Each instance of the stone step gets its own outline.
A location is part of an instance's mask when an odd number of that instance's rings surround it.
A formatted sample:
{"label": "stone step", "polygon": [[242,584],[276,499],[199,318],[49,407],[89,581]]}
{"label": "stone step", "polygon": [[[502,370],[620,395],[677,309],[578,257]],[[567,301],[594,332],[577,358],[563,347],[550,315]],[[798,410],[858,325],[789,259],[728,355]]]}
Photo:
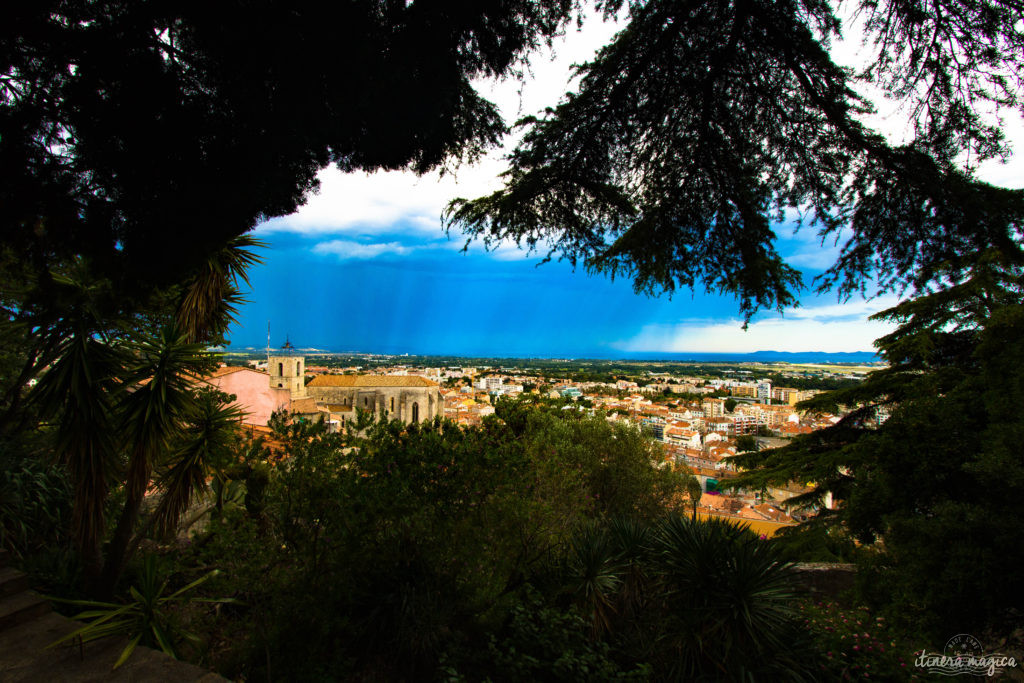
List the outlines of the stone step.
{"label": "stone step", "polygon": [[111,637],[84,643],[75,640],[51,647],[54,642],[80,628],[83,624],[51,612],[21,626],[0,633],[0,680],[4,683],[119,683],[228,683],[220,676],[184,662],[174,660],[163,653],[139,646],[119,669],[112,669],[127,641],[125,637]]}
{"label": "stone step", "polygon": [[0,632],[10,628],[27,622],[51,611],[51,604],[33,591],[26,590],[0,599]]}
{"label": "stone step", "polygon": [[13,568],[9,567],[0,567],[0,598],[15,594],[29,588],[29,579],[28,575]]}

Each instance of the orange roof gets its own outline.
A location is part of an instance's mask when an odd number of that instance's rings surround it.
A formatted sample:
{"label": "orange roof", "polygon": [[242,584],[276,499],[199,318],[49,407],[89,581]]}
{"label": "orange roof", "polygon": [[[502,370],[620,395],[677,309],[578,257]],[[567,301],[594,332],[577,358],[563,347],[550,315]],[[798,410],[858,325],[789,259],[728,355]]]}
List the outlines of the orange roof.
{"label": "orange roof", "polygon": [[421,376],[410,375],[404,376],[357,375],[318,375],[306,386],[313,387],[437,387],[437,384]]}
{"label": "orange roof", "polygon": [[313,413],[318,412],[318,408],[314,399],[310,397],[293,399],[290,406],[290,413]]}

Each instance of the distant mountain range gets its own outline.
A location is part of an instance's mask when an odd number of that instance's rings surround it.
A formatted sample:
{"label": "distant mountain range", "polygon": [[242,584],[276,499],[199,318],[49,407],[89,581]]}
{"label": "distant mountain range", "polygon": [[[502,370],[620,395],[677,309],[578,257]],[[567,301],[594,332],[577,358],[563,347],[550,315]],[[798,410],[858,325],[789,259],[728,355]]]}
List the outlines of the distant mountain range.
{"label": "distant mountain range", "polygon": [[815,351],[797,352],[767,351],[763,350],[749,353],[715,353],[683,352],[670,354],[655,352],[633,353],[623,354],[623,358],[633,360],[669,360],[680,362],[689,360],[703,362],[777,362],[800,363],[874,363],[883,360],[874,352],[819,352]]}
{"label": "distant mountain range", "polygon": [[[576,359],[690,362],[725,362],[740,363],[747,362],[766,363],[770,362],[859,364],[880,362],[881,358],[874,352],[821,352],[817,351],[789,352],[765,350],[747,353],[679,352],[633,352],[609,351],[543,355],[534,353],[521,354],[509,353],[445,353],[441,352],[423,353],[398,353],[386,350],[374,351],[330,350],[315,348],[297,348],[286,351],[293,354],[382,355],[392,356],[462,358],[468,359],[523,358],[543,359],[547,358]],[[266,348],[242,347],[227,347],[228,352],[248,354],[262,354],[266,352]],[[280,349],[271,349],[271,354],[285,352]]]}

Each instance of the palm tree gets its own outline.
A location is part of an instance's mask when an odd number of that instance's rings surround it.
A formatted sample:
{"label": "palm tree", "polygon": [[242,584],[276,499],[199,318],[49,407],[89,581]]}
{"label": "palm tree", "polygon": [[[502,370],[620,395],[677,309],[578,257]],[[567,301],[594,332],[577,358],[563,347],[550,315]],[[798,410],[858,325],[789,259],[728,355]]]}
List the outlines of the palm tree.
{"label": "palm tree", "polygon": [[55,422],[55,451],[59,460],[67,469],[73,484],[72,537],[81,555],[86,576],[94,580],[102,566],[101,545],[105,531],[105,504],[118,462],[114,417],[116,403],[125,383],[120,378],[126,357],[125,351],[115,340],[101,310],[105,283],[88,281],[72,267],[72,275],[53,278],[54,306],[62,311],[56,321],[36,333],[36,343],[47,350],[43,355],[53,361],[29,396],[29,401],[37,406],[41,417]]}
{"label": "palm tree", "polygon": [[241,409],[228,403],[226,395],[211,388],[205,388],[197,392],[197,399],[191,407],[178,445],[164,464],[158,482],[163,494],[153,516],[154,526],[159,533],[165,535],[173,531],[182,515],[189,507],[195,494],[208,490],[207,479],[212,473],[223,483],[225,479],[223,472],[234,449],[233,430],[244,413]]}
{"label": "palm tree", "polygon": [[[129,312],[115,300],[109,281],[90,279],[88,265],[78,260],[67,265],[63,274],[51,274],[49,285],[53,300],[46,308],[47,316],[34,321],[31,336],[40,350],[36,368],[48,367],[29,397],[45,418],[56,422],[56,453],[68,469],[74,488],[72,535],[82,555],[87,583],[99,594],[109,594],[141,538],[135,534],[143,501],[155,467],[161,467],[165,497],[152,523],[166,529],[173,526],[190,501],[195,487],[204,488],[206,468],[223,447],[223,432],[239,417],[237,411],[197,398],[193,389],[196,379],[212,368],[213,361],[200,342],[220,341],[240,300],[238,284],[246,280],[246,268],[259,261],[250,249],[262,243],[244,235],[231,241],[182,286],[174,312],[162,307],[167,295],[156,295],[145,310]],[[104,560],[100,549],[106,535],[105,510],[112,487],[123,484],[126,498]]]}
{"label": "palm tree", "polygon": [[162,461],[176,442],[195,404],[195,397],[192,386],[195,380],[211,368],[211,356],[203,352],[202,345],[186,342],[186,332],[169,325],[156,338],[139,340],[132,345],[133,361],[128,368],[128,386],[133,388],[122,401],[119,425],[127,453],[127,464],[124,476],[126,499],[108,551],[99,591],[106,593],[111,592],[137,542],[132,540],[146,491],[151,482],[154,465]]}

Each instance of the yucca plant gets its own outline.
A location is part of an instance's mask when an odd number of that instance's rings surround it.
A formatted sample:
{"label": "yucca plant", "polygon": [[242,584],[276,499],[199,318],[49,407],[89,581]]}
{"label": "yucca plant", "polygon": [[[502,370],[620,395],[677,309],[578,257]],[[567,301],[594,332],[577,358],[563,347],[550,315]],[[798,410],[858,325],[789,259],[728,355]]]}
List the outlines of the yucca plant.
{"label": "yucca plant", "polygon": [[116,669],[126,661],[138,645],[159,649],[173,658],[178,658],[177,645],[182,641],[200,643],[198,636],[176,625],[168,610],[174,603],[237,603],[235,599],[225,598],[215,599],[190,597],[186,594],[220,573],[214,570],[170,594],[165,594],[169,582],[159,576],[154,555],[145,557],[137,584],[128,588],[132,600],[124,604],[86,600],[70,600],[51,598],[56,601],[88,608],[72,618],[89,621],[89,623],[49,645],[53,647],[72,641],[88,642],[111,636],[127,636],[129,640],[112,667]]}
{"label": "yucca plant", "polygon": [[[158,335],[139,339],[130,346],[134,356],[127,368],[128,383],[135,388],[121,402],[118,427],[127,453],[126,467],[122,474],[126,499],[110,541],[99,588],[101,598],[112,594],[117,581],[141,539],[136,533],[136,524],[140,516],[143,500],[152,478],[154,467],[161,463],[183,433],[187,421],[197,413],[196,395],[193,389],[194,378],[212,369],[214,363],[210,355],[205,353],[201,344],[187,343],[183,332],[172,325],[162,329]],[[190,463],[194,454],[186,452],[181,455],[188,461],[177,473],[186,479],[195,473]],[[164,522],[168,527],[178,520],[172,513]],[[186,496],[173,494],[175,502]]]}
{"label": "yucca plant", "polygon": [[629,661],[646,661],[652,665],[658,680],[798,680],[810,677],[807,661],[803,661],[796,599],[799,594],[790,565],[783,561],[774,547],[746,529],[723,519],[696,520],[677,512],[653,524],[626,518],[615,518],[583,527],[574,537],[565,559],[565,576],[581,612],[590,619],[592,637],[606,641]]}
{"label": "yucca plant", "polygon": [[242,410],[228,401],[231,397],[211,388],[202,388],[195,393],[193,405],[187,412],[178,442],[165,462],[160,464],[158,482],[163,495],[153,515],[155,526],[162,535],[174,533],[179,521],[198,495],[205,493],[209,487],[206,480],[211,476],[220,486],[216,493],[216,507],[218,511],[223,507],[226,479],[225,469],[234,456],[236,426],[244,414]]}
{"label": "yucca plant", "polygon": [[652,559],[664,606],[665,677],[675,680],[711,680],[802,679],[807,671],[800,651],[797,606],[800,590],[795,582],[791,565],[783,561],[775,548],[748,530],[723,519],[693,520],[677,514],[665,517],[653,532]]}
{"label": "yucca plant", "polygon": [[593,634],[597,636],[611,630],[615,611],[615,598],[620,588],[627,566],[608,532],[596,523],[582,528],[572,540],[566,566],[568,578],[575,591],[577,600],[583,611],[590,619]]}

